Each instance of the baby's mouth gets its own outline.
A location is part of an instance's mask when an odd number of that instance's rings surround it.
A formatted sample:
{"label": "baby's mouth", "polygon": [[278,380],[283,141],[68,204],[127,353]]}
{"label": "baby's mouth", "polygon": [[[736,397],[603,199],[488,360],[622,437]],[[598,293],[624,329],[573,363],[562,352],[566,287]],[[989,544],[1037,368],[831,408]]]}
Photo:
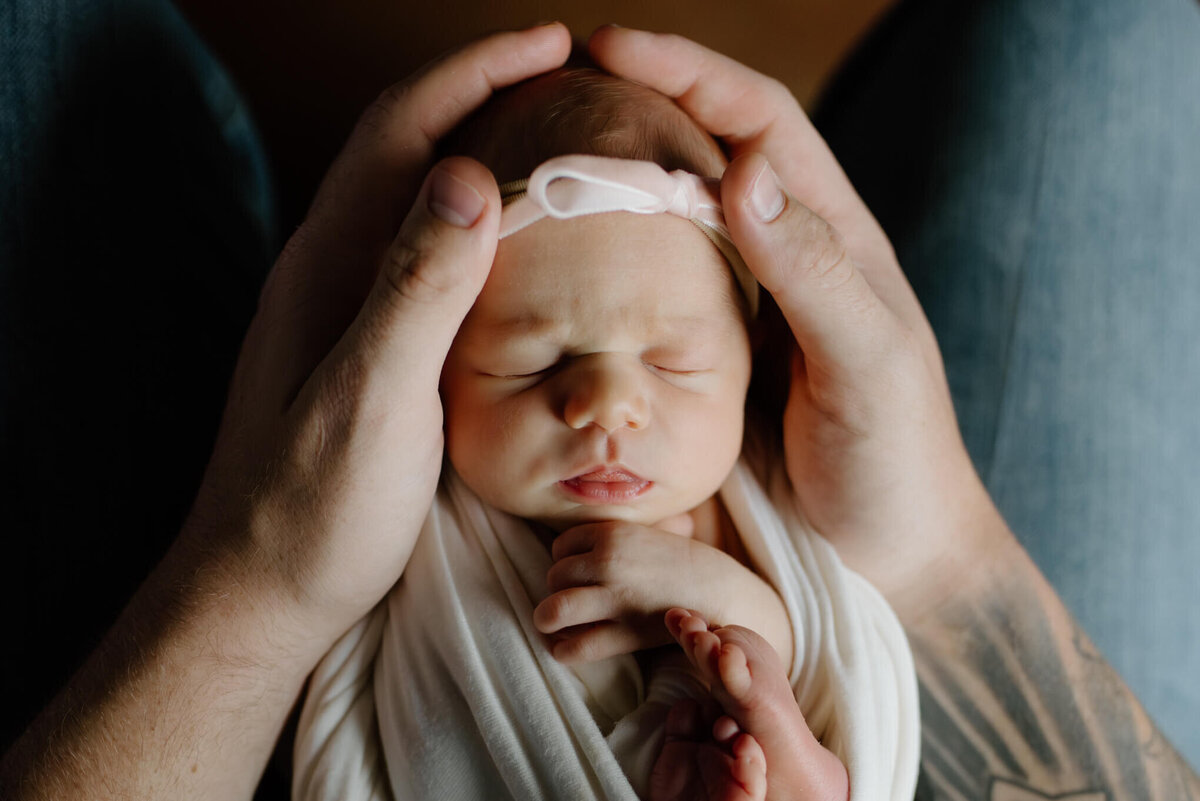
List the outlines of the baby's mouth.
{"label": "baby's mouth", "polygon": [[645,493],[654,483],[622,468],[603,466],[559,482],[566,492],[577,500],[587,503],[598,504],[611,504],[631,501]]}

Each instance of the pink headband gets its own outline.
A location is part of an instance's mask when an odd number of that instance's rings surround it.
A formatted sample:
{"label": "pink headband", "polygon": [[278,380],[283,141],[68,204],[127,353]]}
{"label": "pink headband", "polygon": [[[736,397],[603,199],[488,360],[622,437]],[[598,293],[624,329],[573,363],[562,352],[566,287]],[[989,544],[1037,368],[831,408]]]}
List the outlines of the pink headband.
{"label": "pink headband", "polygon": [[668,172],[655,163],[587,155],[569,155],[549,159],[534,170],[528,179],[505,183],[499,188],[504,205],[499,236],[503,239],[547,216],[559,219],[616,211],[646,214],[668,213],[690,220],[715,244],[727,261],[746,300],[751,317],[756,316],[758,303],[758,284],[733,244],[726,227],[719,196],[719,180],[701,177],[681,170]]}

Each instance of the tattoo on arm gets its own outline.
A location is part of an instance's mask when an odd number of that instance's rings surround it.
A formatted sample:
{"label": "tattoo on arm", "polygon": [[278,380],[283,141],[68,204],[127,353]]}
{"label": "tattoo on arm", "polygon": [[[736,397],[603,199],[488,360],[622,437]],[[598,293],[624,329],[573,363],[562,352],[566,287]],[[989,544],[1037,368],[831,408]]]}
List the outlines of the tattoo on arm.
{"label": "tattoo on arm", "polygon": [[1200,801],[1200,779],[1149,720],[1142,707],[1062,605],[1024,553],[1022,568],[1008,573],[978,599],[935,614],[910,633],[921,688],[922,762],[917,798],[971,801],[1109,801],[1142,800]]}

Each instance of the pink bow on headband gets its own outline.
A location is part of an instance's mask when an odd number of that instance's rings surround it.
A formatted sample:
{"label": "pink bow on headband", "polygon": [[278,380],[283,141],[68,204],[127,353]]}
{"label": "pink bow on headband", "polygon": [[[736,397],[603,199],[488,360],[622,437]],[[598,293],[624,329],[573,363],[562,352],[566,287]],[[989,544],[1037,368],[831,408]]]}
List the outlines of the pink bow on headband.
{"label": "pink bow on headband", "polygon": [[587,155],[569,155],[549,159],[534,170],[528,180],[507,183],[499,188],[506,205],[502,213],[499,238],[503,239],[548,216],[560,219],[617,211],[645,214],[669,213],[695,223],[718,248],[729,263],[749,306],[751,317],[757,313],[757,283],[734,246],[726,227],[719,196],[719,179],[701,177],[682,170],[668,172],[655,163]]}

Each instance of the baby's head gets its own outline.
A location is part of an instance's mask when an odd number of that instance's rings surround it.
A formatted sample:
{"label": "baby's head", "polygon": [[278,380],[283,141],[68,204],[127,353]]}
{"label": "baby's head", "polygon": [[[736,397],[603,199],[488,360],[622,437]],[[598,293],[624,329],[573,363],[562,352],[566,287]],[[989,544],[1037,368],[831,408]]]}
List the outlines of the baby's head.
{"label": "baby's head", "polygon": [[[751,359],[746,300],[721,252],[694,223],[673,215],[612,212],[564,220],[544,218],[501,241],[489,279],[454,342],[441,379],[448,456],[460,476],[483,500],[500,509],[559,529],[592,520],[621,520],[651,524],[694,508],[714,494],[740,454]],[[721,173],[725,162],[716,143],[670,100],[650,90],[592,70],[570,68],[536,79],[499,95],[448,141],[444,152],[469,155],[487,164],[501,183],[526,177],[542,162],[556,156],[579,153],[652,161],[666,168],[713,176]]]}

